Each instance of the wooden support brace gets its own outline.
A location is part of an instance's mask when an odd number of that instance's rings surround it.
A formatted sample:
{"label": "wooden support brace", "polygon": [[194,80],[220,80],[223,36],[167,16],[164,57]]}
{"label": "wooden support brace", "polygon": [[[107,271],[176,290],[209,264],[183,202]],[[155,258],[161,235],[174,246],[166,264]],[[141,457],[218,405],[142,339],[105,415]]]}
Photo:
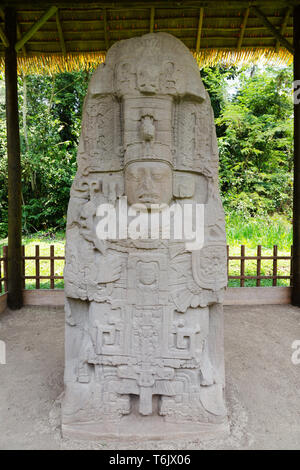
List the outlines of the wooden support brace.
{"label": "wooden support brace", "polygon": [[31,37],[42,27],[44,23],[46,23],[48,19],[54,15],[58,9],[56,6],[53,6],[48,9],[30,29],[24,35],[16,44],[15,47],[16,51],[18,52]]}
{"label": "wooden support brace", "polygon": [[153,33],[154,29],[154,25],[155,13],[155,8],[153,7],[151,7],[150,14],[150,33]]}
{"label": "wooden support brace", "polygon": [[242,43],[244,36],[246,27],[249,14],[250,8],[247,8],[245,11],[242,24],[241,25],[241,29],[240,34],[237,45],[237,50],[240,50],[242,45]]}
{"label": "wooden support brace", "polygon": [[294,49],[291,43],[284,37],[279,32],[267,18],[258,7],[254,6],[252,7],[255,12],[256,16],[260,18],[262,22],[265,26],[281,44],[292,54],[294,53]]}
{"label": "wooden support brace", "polygon": [[66,46],[63,34],[63,32],[59,15],[59,11],[56,11],[56,21],[59,37],[61,48],[64,55],[66,55]]}
{"label": "wooden support brace", "polygon": [[[281,27],[280,34],[283,36],[285,32],[289,17],[292,10],[292,8],[290,7],[288,7],[285,14]],[[275,47],[275,51],[277,52],[279,51],[280,43],[277,39]]]}
{"label": "wooden support brace", "polygon": [[[17,36],[18,40],[21,39],[22,35],[21,30],[19,24],[17,24]],[[22,49],[22,51],[25,56],[27,55],[27,51],[25,45],[23,45],[21,49]]]}
{"label": "wooden support brace", "polygon": [[198,54],[200,50],[201,41],[201,37],[203,21],[204,8],[200,8],[199,18],[198,25],[197,37],[196,48],[196,53]]}
{"label": "wooden support brace", "polygon": [[[17,38],[18,40],[21,39],[22,36],[20,27],[18,23],[17,24]],[[2,8],[0,8],[0,16],[1,16],[3,20],[5,20],[5,16],[4,12]],[[23,45],[22,50],[23,53],[26,57],[27,53],[25,46],[24,47]],[[6,47],[8,47],[7,45]]]}
{"label": "wooden support brace", "polygon": [[2,42],[4,46],[5,47],[9,47],[9,41],[6,35],[1,26],[0,27],[0,37]]}

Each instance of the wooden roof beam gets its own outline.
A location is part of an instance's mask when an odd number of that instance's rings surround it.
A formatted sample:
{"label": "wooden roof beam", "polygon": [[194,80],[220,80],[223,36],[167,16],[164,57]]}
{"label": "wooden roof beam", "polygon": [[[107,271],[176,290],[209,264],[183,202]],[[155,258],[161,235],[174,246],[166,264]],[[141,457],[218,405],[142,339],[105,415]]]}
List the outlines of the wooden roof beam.
{"label": "wooden roof beam", "polygon": [[151,7],[150,14],[150,33],[153,33],[154,31],[154,26],[155,12],[155,8],[153,7]]}
{"label": "wooden roof beam", "polygon": [[[292,10],[291,6],[286,9],[286,11],[281,27],[280,34],[283,36],[285,32],[287,25],[290,14]],[[279,51],[280,43],[277,39],[275,47],[275,51],[277,52]]]}
{"label": "wooden roof beam", "polygon": [[18,52],[33,35],[42,27],[44,23],[46,23],[48,19],[54,15],[58,9],[56,6],[52,6],[41,16],[37,22],[33,24],[33,25],[15,45],[15,50]]}
{"label": "wooden roof beam", "polygon": [[252,6],[254,7],[252,7],[257,17],[259,17],[263,23],[266,27],[281,44],[292,54],[294,54],[294,48],[290,42],[284,37],[280,33],[262,12],[258,7]]}
{"label": "wooden roof beam", "polygon": [[289,4],[293,6],[300,4],[300,0],[271,0],[244,0],[160,0],[139,0],[134,1],[128,0],[109,1],[105,0],[80,0],[76,1],[72,0],[46,0],[42,3],[41,0],[1,0],[2,6],[13,6],[19,9],[25,10],[39,8],[41,8],[41,4],[54,5],[60,8],[73,8],[77,7],[87,9],[90,5],[94,8],[98,6],[99,10],[104,8],[118,10],[122,10],[148,8],[152,5],[158,8],[176,8],[193,9],[202,7],[223,10],[246,8],[251,4],[256,5],[262,8],[278,8],[283,7]]}
{"label": "wooden roof beam", "polygon": [[245,11],[242,24],[241,25],[241,29],[240,34],[237,45],[237,49],[238,51],[241,49],[242,43],[244,36],[246,27],[249,14],[250,8],[248,7]]}
{"label": "wooden roof beam", "polygon": [[57,28],[59,36],[60,43],[63,54],[66,55],[66,46],[63,34],[63,32],[59,15],[59,10],[57,10],[56,13],[56,20]]}
{"label": "wooden roof beam", "polygon": [[199,17],[197,34],[196,49],[196,53],[198,54],[200,50],[201,40],[202,29],[203,21],[204,8],[202,7],[200,8]]}

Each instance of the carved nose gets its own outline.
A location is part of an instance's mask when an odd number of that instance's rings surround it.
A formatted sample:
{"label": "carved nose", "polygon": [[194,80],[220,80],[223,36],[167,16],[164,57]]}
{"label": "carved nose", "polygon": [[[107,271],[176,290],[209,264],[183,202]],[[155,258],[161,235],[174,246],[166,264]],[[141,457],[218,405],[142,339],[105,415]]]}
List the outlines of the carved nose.
{"label": "carved nose", "polygon": [[145,176],[142,181],[142,187],[145,191],[146,190],[152,189],[152,180],[150,175],[145,175]]}

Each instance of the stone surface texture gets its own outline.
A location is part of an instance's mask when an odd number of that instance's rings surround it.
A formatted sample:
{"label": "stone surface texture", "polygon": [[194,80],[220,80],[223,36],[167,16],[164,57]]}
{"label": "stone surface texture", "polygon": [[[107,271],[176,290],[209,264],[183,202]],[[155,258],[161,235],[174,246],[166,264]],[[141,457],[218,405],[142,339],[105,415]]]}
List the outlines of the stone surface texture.
{"label": "stone surface texture", "polygon": [[[81,137],[78,152],[78,170],[72,186],[68,212],[65,278],[66,310],[65,389],[62,404],[62,428],[64,436],[92,439],[106,437],[153,439],[164,439],[195,435],[214,436],[227,431],[227,413],[224,400],[223,295],[227,280],[224,214],[218,190],[218,152],[212,108],[196,63],[188,49],[176,37],[163,33],[157,33],[118,42],[108,52],[105,64],[100,65],[91,79],[84,105]],[[204,245],[199,250],[188,250],[184,240],[150,239],[99,239],[96,228],[100,218],[97,209],[102,203],[116,207],[122,196],[127,196],[129,206],[141,202],[148,210],[151,204],[204,204]]]}

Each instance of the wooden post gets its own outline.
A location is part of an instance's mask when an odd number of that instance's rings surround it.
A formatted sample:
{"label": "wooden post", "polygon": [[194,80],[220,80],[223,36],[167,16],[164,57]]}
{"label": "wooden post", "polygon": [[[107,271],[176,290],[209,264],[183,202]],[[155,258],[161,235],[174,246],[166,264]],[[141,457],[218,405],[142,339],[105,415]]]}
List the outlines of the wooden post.
{"label": "wooden post", "polygon": [[155,8],[153,7],[151,7],[150,14],[150,33],[153,33],[154,31],[154,26],[155,12]]}
{"label": "wooden post", "polygon": [[228,244],[227,247],[227,276],[229,280],[229,249],[230,249]]}
{"label": "wooden post", "polygon": [[0,245],[0,296],[2,293],[2,259],[1,254],[2,250]]}
{"label": "wooden post", "polygon": [[[286,28],[292,8],[290,7],[288,7],[285,14],[281,27],[280,34],[283,36],[285,32]],[[278,52],[280,47],[280,43],[277,38],[275,48],[275,52]]]}
{"label": "wooden post", "polygon": [[21,249],[22,251],[22,289],[25,289],[26,287],[26,281],[25,277],[26,273],[25,258],[25,247],[23,244]]}
{"label": "wooden post", "polygon": [[35,258],[36,256],[35,262],[36,280],[36,289],[40,289],[40,258],[39,245],[36,245],[35,248]]}
{"label": "wooden post", "polygon": [[200,52],[201,40],[202,28],[203,22],[203,18],[204,8],[200,8],[198,24],[197,38],[196,45],[196,52],[197,54]]}
{"label": "wooden post", "polygon": [[241,252],[240,269],[240,287],[244,287],[245,283],[245,278],[244,280],[245,272],[245,246],[243,245],[241,245]]}
{"label": "wooden post", "polygon": [[7,301],[10,309],[20,309],[23,303],[22,296],[22,263],[21,240],[21,173],[20,150],[19,124],[18,107],[17,80],[17,58],[15,48],[17,38],[16,17],[16,13],[13,8],[9,7],[5,9],[5,32],[9,42],[9,46],[5,50],[5,73],[6,107],[7,143],[8,165],[8,297]]}
{"label": "wooden post", "polygon": [[6,246],[3,247],[4,266],[4,292],[8,292],[8,272],[7,263],[8,251],[8,247]]}
{"label": "wooden post", "polygon": [[59,36],[60,43],[62,51],[62,52],[65,56],[67,52],[66,50],[66,46],[63,33],[62,27],[59,14],[59,12],[57,9],[56,14],[56,20],[57,28]]}
{"label": "wooden post", "polygon": [[242,24],[241,23],[241,28],[240,35],[238,39],[237,48],[238,52],[241,49],[242,43],[244,36],[247,23],[250,10],[249,6],[245,11]]}
{"label": "wooden post", "polygon": [[277,286],[277,263],[278,249],[277,245],[274,245],[273,248],[273,270],[272,277],[273,275],[272,284],[273,286]]}
{"label": "wooden post", "polygon": [[[292,293],[292,304],[295,305],[300,306],[300,103],[297,104],[296,99],[294,101],[294,179],[293,202],[293,270]],[[293,28],[294,34],[294,81],[300,80],[300,25],[298,20],[300,16],[300,6],[296,6],[294,9],[294,24]]]}
{"label": "wooden post", "polygon": [[290,287],[292,287],[293,283],[293,245],[291,245],[290,256]]}
{"label": "wooden post", "polygon": [[256,286],[259,287],[261,286],[261,245],[258,245],[257,248],[257,275]]}
{"label": "wooden post", "polygon": [[104,9],[103,13],[104,31],[104,35],[105,43],[106,53],[109,48],[109,41],[107,27],[108,27],[107,22],[107,13],[106,9]]}

